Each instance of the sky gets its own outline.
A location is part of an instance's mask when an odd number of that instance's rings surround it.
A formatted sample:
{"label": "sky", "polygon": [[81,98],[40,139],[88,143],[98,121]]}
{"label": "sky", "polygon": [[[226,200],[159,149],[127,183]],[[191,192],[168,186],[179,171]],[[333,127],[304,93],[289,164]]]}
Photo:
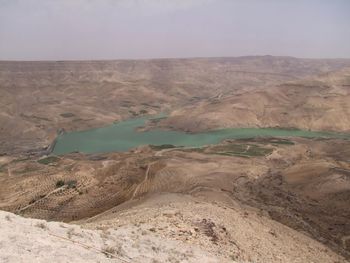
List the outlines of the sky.
{"label": "sky", "polygon": [[81,60],[104,59],[135,59],[189,57],[213,57],[259,55],[270,55],[315,58],[350,58],[350,0],[0,0],[0,60]]}

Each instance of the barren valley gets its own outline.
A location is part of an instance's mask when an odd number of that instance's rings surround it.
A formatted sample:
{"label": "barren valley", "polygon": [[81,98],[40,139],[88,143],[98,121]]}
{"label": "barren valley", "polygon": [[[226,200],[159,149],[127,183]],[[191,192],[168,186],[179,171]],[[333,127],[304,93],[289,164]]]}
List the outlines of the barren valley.
{"label": "barren valley", "polygon": [[[9,248],[5,246],[11,240],[18,243],[16,253],[32,248],[29,239],[21,240],[21,227],[38,240],[47,240],[47,245],[63,260],[81,260],[83,253],[90,253],[85,259],[94,262],[237,262],[350,262],[350,59],[301,59],[289,57],[254,56],[233,58],[133,60],[110,61],[0,62],[0,210],[0,220],[7,232],[0,237],[0,259],[10,261],[12,256],[5,253]],[[149,121],[136,132],[162,130],[196,134],[226,128],[268,128],[338,133],[335,137],[319,136],[305,138],[297,136],[254,136],[247,138],[227,138],[218,143],[194,147],[184,147],[163,143],[159,145],[139,145],[129,150],[88,153],[74,152],[58,155],[52,154],[57,137],[74,132],[103,127],[134,118],[164,113],[164,117]],[[34,251],[40,251],[42,243],[37,243]],[[15,221],[18,226],[17,230],[10,233]],[[35,254],[29,252],[27,256],[34,260]],[[39,255],[44,263],[45,255]]]}

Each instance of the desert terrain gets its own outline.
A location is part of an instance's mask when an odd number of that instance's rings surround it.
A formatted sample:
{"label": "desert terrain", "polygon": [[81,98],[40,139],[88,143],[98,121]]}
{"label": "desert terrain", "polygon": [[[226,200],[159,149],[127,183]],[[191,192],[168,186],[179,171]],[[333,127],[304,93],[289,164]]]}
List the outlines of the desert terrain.
{"label": "desert terrain", "polygon": [[[165,113],[165,117],[156,122],[149,122],[139,131],[157,129],[176,130],[193,133],[225,128],[282,128],[350,134],[350,59],[301,59],[289,57],[260,56],[256,57],[106,61],[0,62],[0,211],[0,220],[6,231],[0,238],[0,259],[12,263],[10,250],[31,259],[40,258],[43,262],[54,254],[65,262],[85,258],[87,262],[223,262],[350,262],[350,137],[339,138],[259,137],[244,139],[228,139],[218,144],[195,148],[177,147],[170,145],[143,145],[127,151],[89,154],[76,152],[57,156],[50,154],[57,135],[72,131],[80,131],[103,126],[138,116]],[[50,248],[46,255],[41,252],[43,246]],[[34,245],[30,243],[30,238],[41,241]],[[25,228],[26,238],[20,234]],[[9,245],[9,241],[14,241],[15,247]]]}
{"label": "desert terrain", "polygon": [[[201,130],[222,127],[251,127],[282,126],[300,128],[314,128],[318,130],[349,130],[349,72],[345,70],[350,66],[350,60],[345,59],[325,60],[264,56],[258,57],[183,59],[164,59],[133,61],[128,60],[122,61],[22,62],[0,62],[0,83],[1,87],[0,106],[0,146],[1,153],[11,152],[39,151],[48,146],[59,131],[85,130],[110,124],[116,121],[146,114],[169,113],[172,117],[163,121],[162,126],[186,130]],[[186,118],[181,118],[191,113],[191,123],[186,123]],[[291,113],[296,107],[298,111]],[[308,96],[303,96],[306,91]]]}

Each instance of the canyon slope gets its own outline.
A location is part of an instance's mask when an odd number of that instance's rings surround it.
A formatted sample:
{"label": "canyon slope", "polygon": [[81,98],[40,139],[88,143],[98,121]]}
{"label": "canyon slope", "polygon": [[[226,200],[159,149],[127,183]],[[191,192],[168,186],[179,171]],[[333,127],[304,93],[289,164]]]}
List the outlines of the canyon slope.
{"label": "canyon slope", "polygon": [[[170,239],[193,243],[202,249],[227,260],[232,256],[239,261],[268,262],[282,262],[312,262],[322,250],[327,252],[317,262],[332,262],[328,255],[335,252],[346,258],[350,258],[350,208],[348,203],[350,191],[349,140],[327,139],[287,139],[261,138],[257,139],[229,140],[219,145],[190,149],[143,146],[128,152],[87,155],[77,153],[61,156],[18,158],[4,156],[0,158],[0,209],[28,217],[69,222],[93,228],[111,228],[118,229],[122,226],[139,226],[139,231],[146,230]],[[321,249],[320,245],[328,247]]]}
{"label": "canyon slope", "polygon": [[[349,130],[348,113],[348,97],[338,96],[341,92],[348,96],[349,85],[340,90],[324,87],[325,83],[304,83],[299,80],[345,69],[350,66],[350,59],[300,59],[289,57],[262,56],[258,57],[175,59],[104,61],[11,62],[0,61],[0,152],[40,151],[51,143],[59,131],[83,130],[110,124],[119,120],[146,114],[153,114],[163,112],[171,114],[171,118],[162,124],[184,130],[200,130],[220,127],[273,126],[293,126],[297,128],[314,128],[323,130],[340,128],[344,131]],[[335,112],[341,114],[342,127],[338,127],[340,122],[326,123],[334,116],[328,112],[324,118],[322,109],[337,106]],[[190,123],[184,118],[190,111]],[[304,98],[304,89],[311,97]],[[289,111],[300,105],[296,112]],[[348,76],[343,85],[348,85]],[[332,128],[333,123],[339,124]]]}
{"label": "canyon slope", "polygon": [[[112,262],[345,262],[350,261],[350,59],[303,59],[288,57],[251,56],[232,58],[157,59],[152,60],[0,62],[0,211],[0,262],[50,261],[54,258],[61,261]],[[178,130],[190,133],[238,127],[299,129],[340,133],[344,136],[303,138],[297,137],[260,137],[240,139],[226,139],[217,144],[200,147],[178,147],[170,144],[156,145],[141,145],[124,152],[87,153],[77,152],[55,156],[51,151],[59,134],[110,125],[121,120],[163,113],[161,118],[149,121],[136,131],[157,129]]]}
{"label": "canyon slope", "polygon": [[226,128],[239,127],[259,127],[266,128],[270,127],[287,128],[294,128],[306,130],[348,132],[350,131],[350,69],[343,69],[343,70],[312,77],[308,79],[287,82],[268,88],[249,91],[243,91],[232,95],[210,98],[172,112],[171,116],[161,122],[159,126],[182,130],[195,131],[211,130],[226,127]]}

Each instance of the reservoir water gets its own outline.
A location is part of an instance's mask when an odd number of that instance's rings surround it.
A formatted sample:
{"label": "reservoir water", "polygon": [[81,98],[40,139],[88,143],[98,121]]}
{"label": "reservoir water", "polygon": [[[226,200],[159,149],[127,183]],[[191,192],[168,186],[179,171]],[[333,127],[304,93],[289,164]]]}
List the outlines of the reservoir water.
{"label": "reservoir water", "polygon": [[189,133],[177,131],[161,130],[137,131],[137,127],[142,127],[148,119],[152,119],[152,117],[143,117],[122,121],[109,126],[83,131],[65,133],[57,137],[56,143],[52,153],[58,155],[69,153],[77,151],[85,153],[122,152],[141,145],[156,145],[171,144],[175,146],[196,147],[212,144],[216,144],[225,139],[233,139],[263,137],[316,137],[339,138],[350,138],[350,134],[344,134],[324,132],[319,132],[289,129],[261,128],[233,128],[216,130],[200,133]]}

